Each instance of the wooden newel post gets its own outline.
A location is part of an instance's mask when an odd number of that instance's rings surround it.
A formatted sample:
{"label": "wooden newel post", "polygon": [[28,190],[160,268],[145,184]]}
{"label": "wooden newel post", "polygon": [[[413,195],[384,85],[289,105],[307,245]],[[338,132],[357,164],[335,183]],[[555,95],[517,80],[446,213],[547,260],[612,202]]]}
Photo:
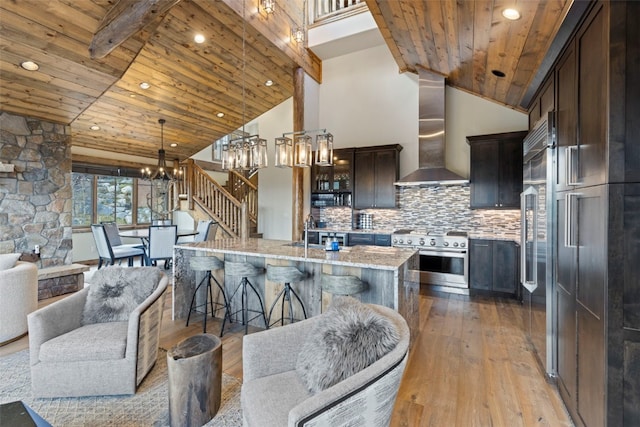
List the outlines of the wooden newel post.
{"label": "wooden newel post", "polygon": [[169,384],[169,414],[171,427],[203,426],[215,416],[221,405],[222,353],[222,346],[219,338],[211,334],[200,334],[187,338],[172,348],[167,354],[167,360]]}

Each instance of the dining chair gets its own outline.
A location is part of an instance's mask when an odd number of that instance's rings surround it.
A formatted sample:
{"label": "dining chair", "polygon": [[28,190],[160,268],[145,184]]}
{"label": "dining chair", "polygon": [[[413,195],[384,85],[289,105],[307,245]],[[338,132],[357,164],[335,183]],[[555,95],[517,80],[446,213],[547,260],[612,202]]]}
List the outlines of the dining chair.
{"label": "dining chair", "polygon": [[133,244],[123,244],[121,239],[120,232],[117,222],[100,222],[104,227],[107,237],[112,248],[116,247],[125,248],[137,248],[145,250],[145,246],[141,243]]}
{"label": "dining chair", "polygon": [[92,224],[91,227],[99,257],[98,270],[102,267],[104,261],[106,265],[113,265],[116,260],[128,259],[128,265],[133,267],[133,258],[137,256],[141,256],[141,266],[143,266],[145,262],[145,250],[141,247],[128,247],[123,245],[112,247],[109,241],[105,227],[103,224]]}
{"label": "dining chair", "polygon": [[194,236],[194,242],[200,242],[208,240],[208,235],[210,231],[210,227],[214,221],[210,220],[199,220],[198,223],[196,230],[197,230],[198,234]]}
{"label": "dining chair", "polygon": [[165,269],[168,269],[173,256],[173,247],[177,241],[177,225],[171,225],[155,226],[149,226],[149,244],[147,256],[147,264],[152,265],[159,260],[165,260]]}

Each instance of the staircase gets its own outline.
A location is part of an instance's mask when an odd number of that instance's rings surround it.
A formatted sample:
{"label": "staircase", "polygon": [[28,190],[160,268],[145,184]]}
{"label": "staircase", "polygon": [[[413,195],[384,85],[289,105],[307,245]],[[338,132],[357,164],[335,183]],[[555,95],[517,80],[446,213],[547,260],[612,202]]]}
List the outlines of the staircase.
{"label": "staircase", "polygon": [[219,227],[230,237],[247,237],[256,235],[258,215],[258,200],[257,185],[249,179],[234,171],[229,171],[229,177],[226,187],[218,183],[203,169],[190,159],[182,166],[184,179],[177,184],[174,190],[178,193],[169,199],[174,203],[173,209],[179,209],[184,206],[179,200],[186,201],[186,208],[190,211],[197,211],[219,223]]}

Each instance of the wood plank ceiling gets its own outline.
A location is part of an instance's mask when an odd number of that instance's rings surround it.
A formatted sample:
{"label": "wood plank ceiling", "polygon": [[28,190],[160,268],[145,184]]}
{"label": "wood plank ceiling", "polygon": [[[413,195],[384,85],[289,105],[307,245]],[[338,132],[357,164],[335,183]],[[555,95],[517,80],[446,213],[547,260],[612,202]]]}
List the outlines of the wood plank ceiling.
{"label": "wood plank ceiling", "polygon": [[[118,0],[2,0],[0,6],[0,110],[71,125],[73,146],[154,158],[160,145],[159,117],[167,119],[164,130],[167,159],[184,159],[206,147],[216,140],[292,96],[294,70],[300,66],[317,81],[321,81],[321,62],[312,52],[289,41],[289,29],[302,21],[302,0],[278,1],[278,12],[267,17],[257,10],[258,0],[183,0],[101,59],[91,59],[88,49],[94,35]],[[491,100],[522,110],[522,100],[570,5],[571,0],[392,0],[365,0],[401,71],[415,72],[420,66],[446,75],[448,84]],[[523,17],[516,21],[508,21],[500,15],[504,8],[515,3]],[[40,63],[40,71],[30,72],[18,65],[27,59]],[[206,41],[199,45],[192,39],[197,32],[205,35]],[[496,77],[491,70],[503,71],[506,77]],[[143,80],[151,85],[146,91],[139,87]],[[268,79],[275,83],[270,88],[263,83]],[[283,130],[291,130],[292,124],[283,124]],[[243,56],[243,32],[245,36],[245,52]],[[98,124],[100,131],[89,130]],[[243,111],[243,81],[245,90]]]}
{"label": "wood plank ceiling", "polygon": [[[568,0],[430,0],[365,0],[385,40],[401,71],[416,72],[417,67],[423,67],[447,76],[447,84],[480,96],[523,111],[527,106],[522,104],[525,95],[572,2]],[[502,10],[513,6],[521,12],[521,18],[511,22],[502,16]],[[495,76],[494,70],[504,73],[504,77]]]}
{"label": "wood plank ceiling", "polygon": [[[292,96],[294,70],[301,65],[313,78],[320,79],[320,60],[307,50],[287,42],[290,26],[302,20],[301,3],[280,8],[279,17],[265,17],[257,11],[257,2],[246,1],[247,24],[243,27],[242,6],[246,3],[235,0],[213,0],[181,1],[153,23],[137,33],[102,59],[91,59],[88,47],[102,20],[116,2],[112,0],[19,0],[0,2],[0,80],[1,110],[71,125],[73,146],[154,158],[160,146],[160,118],[165,118],[164,145],[168,160],[187,158],[213,142]],[[23,60],[33,60],[41,66],[33,73],[18,66]],[[195,33],[202,33],[207,40],[200,45],[194,42]],[[150,83],[150,89],[141,90],[140,82]],[[283,124],[285,130],[291,130],[292,124]],[[100,130],[90,131],[92,125],[100,126]],[[264,84],[268,79],[275,83],[269,87]]]}

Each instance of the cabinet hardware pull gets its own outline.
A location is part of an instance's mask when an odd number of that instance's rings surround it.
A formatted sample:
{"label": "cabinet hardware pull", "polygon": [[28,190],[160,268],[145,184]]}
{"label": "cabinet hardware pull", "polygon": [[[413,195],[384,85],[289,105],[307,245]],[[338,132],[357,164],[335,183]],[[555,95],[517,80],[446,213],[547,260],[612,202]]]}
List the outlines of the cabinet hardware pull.
{"label": "cabinet hardware pull", "polygon": [[576,176],[574,168],[575,162],[574,157],[574,153],[578,153],[578,145],[570,146],[565,148],[565,178],[567,185],[575,185],[579,184],[579,181],[574,181],[574,176]]}
{"label": "cabinet hardware pull", "polygon": [[576,247],[573,241],[573,228],[575,224],[574,221],[574,206],[573,208],[574,200],[576,199],[582,194],[578,193],[569,193],[565,195],[565,221],[564,244],[565,247]]}

